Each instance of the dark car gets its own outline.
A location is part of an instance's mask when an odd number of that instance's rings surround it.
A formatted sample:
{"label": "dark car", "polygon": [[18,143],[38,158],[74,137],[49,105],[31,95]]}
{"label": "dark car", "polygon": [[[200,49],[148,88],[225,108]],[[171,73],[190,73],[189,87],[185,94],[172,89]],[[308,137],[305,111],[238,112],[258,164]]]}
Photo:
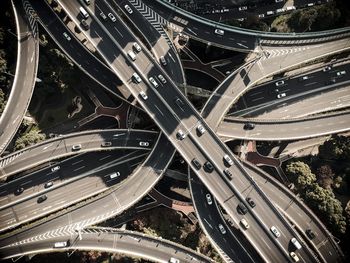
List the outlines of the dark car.
{"label": "dark car", "polygon": [[195,157],[192,161],[193,164],[198,171],[201,167],[201,165],[199,161],[198,161]]}
{"label": "dark car", "polygon": [[47,196],[45,195],[40,196],[37,200],[37,203],[41,203],[45,201],[47,198]]}
{"label": "dark car", "polygon": [[244,204],[243,203],[239,203],[237,207],[238,212],[244,215],[245,214],[249,211],[248,210]]}
{"label": "dark car", "polygon": [[246,200],[253,209],[256,205],[254,201],[253,202],[252,198],[248,197],[247,199],[246,197]]}
{"label": "dark car", "polygon": [[84,18],[83,20],[82,18],[81,23],[84,30],[88,30],[89,29],[89,25]]}
{"label": "dark car", "polygon": [[251,130],[255,128],[255,124],[253,123],[245,123],[243,128],[245,129],[243,130]]}
{"label": "dark car", "polygon": [[325,82],[326,85],[331,85],[335,83],[336,83],[336,79],[334,78],[331,79]]}
{"label": "dark car", "polygon": [[204,165],[207,171],[211,173],[214,169],[213,165],[208,161],[206,161]]}
{"label": "dark car", "polygon": [[316,235],[315,234],[311,229],[307,229],[306,232],[307,236],[311,239],[314,239]]}
{"label": "dark car", "polygon": [[227,179],[231,180],[233,175],[229,169],[225,169],[224,172],[224,174],[229,178]]}
{"label": "dark car", "polygon": [[19,188],[15,190],[15,195],[20,195],[22,192],[23,194],[24,188],[22,187]]}

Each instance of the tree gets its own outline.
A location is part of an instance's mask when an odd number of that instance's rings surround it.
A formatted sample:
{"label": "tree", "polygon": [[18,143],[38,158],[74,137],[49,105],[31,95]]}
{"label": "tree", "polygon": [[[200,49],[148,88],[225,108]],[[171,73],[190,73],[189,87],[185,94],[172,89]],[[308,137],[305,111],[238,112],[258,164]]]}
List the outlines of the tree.
{"label": "tree", "polygon": [[24,148],[30,145],[32,145],[44,140],[45,140],[46,137],[45,134],[39,133],[39,131],[37,130],[31,130],[31,131],[25,134],[16,140],[15,145],[15,150],[19,150]]}
{"label": "tree", "polygon": [[341,136],[335,135],[333,135],[330,139],[324,142],[324,144],[319,146],[319,156],[321,159],[330,160],[350,160],[350,137]]}
{"label": "tree", "polygon": [[314,208],[314,210],[323,220],[327,225],[333,229],[338,233],[344,234],[346,231],[346,220],[343,214],[343,209],[339,200],[336,199],[333,192],[329,189],[325,189],[314,183],[305,193],[305,200],[310,207]]}
{"label": "tree", "polygon": [[318,168],[316,172],[317,178],[317,183],[322,187],[326,189],[331,189],[331,187],[333,184],[334,174],[330,165],[322,165],[322,166]]}
{"label": "tree", "polygon": [[316,181],[316,176],[311,171],[310,167],[306,164],[304,162],[298,161],[296,162],[292,162],[286,166],[286,172],[294,183],[295,183],[297,187],[301,189],[305,189]]}

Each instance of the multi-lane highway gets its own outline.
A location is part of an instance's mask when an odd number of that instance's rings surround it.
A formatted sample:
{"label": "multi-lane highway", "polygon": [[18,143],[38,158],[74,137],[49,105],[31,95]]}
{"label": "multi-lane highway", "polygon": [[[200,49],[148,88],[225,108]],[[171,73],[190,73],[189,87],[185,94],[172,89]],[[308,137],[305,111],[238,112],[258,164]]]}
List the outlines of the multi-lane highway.
{"label": "multi-lane highway", "polygon": [[[113,1],[97,0],[88,6],[83,5],[90,15],[86,20],[87,24],[81,24],[82,14],[78,11],[81,3],[61,0],[60,3],[65,11],[99,53],[104,61],[123,82],[125,86],[158,125],[174,146],[195,171],[201,180],[215,197],[244,235],[264,260],[277,262],[290,261],[291,238],[296,237],[303,245],[297,254],[302,262],[326,261],[326,249],[320,249],[321,254],[312,252],[305,242],[305,237],[297,232],[260,187],[213,131],[211,127],[215,129],[231,104],[248,88],[264,77],[272,75],[287,68],[303,63],[301,53],[308,49],[308,56],[303,58],[311,61],[316,57],[343,51],[347,46],[348,40],[340,40],[332,44],[294,48],[289,48],[285,53],[282,47],[260,51],[265,57],[256,58],[252,67],[246,67],[232,74],[224,83],[222,98],[216,93],[203,111],[207,118],[206,122],[177,88],[164,63],[153,56],[140,42],[118,15],[118,9]],[[161,175],[173,154],[173,148],[158,141],[150,156],[136,174],[152,166],[148,173],[152,175],[152,180],[140,181],[136,190],[130,190],[130,181],[137,180],[135,175],[119,189],[126,200],[117,200],[116,191],[105,197],[117,205],[117,209],[109,208],[107,203],[103,206],[107,212],[98,213],[102,206],[97,206],[99,199],[89,206],[82,207],[66,216],[59,217],[29,231],[24,232],[0,243],[19,245],[14,241],[32,237],[31,242],[35,241],[33,233],[46,233],[56,229],[56,233],[68,227],[74,231],[119,213],[134,203],[150,189],[157,181],[157,166],[162,170],[158,172]],[[256,200],[257,207],[253,208],[245,201],[246,189],[250,189],[248,195]],[[278,239],[274,237],[269,228],[272,223],[283,234]],[[73,147],[78,142],[73,140],[62,148],[65,156]],[[234,185],[222,172],[227,168],[235,177]],[[244,230],[239,221],[244,218],[249,222],[251,228]],[[235,93],[226,96],[230,86],[240,86]],[[159,148],[163,152],[155,163],[154,151]],[[247,213],[237,210],[237,204],[244,204],[247,208]],[[131,16],[135,10],[130,11],[125,7],[126,13],[123,9],[123,16]],[[219,114],[217,106],[219,99],[224,102]],[[97,139],[99,146],[93,145],[90,150],[99,150],[102,145]],[[233,160],[233,164],[223,158],[226,153]],[[83,141],[81,148],[85,148],[90,143]],[[195,157],[200,164],[195,166],[192,162]],[[100,12],[108,15],[105,20]],[[93,212],[87,210],[91,207],[95,207]],[[140,51],[135,43],[143,47]],[[201,166],[208,161],[212,164]],[[292,60],[289,54],[294,53]],[[338,254],[333,256],[337,260]],[[170,150],[164,154],[165,149]],[[178,19],[181,23],[185,20]],[[240,48],[245,44],[240,43]]]}

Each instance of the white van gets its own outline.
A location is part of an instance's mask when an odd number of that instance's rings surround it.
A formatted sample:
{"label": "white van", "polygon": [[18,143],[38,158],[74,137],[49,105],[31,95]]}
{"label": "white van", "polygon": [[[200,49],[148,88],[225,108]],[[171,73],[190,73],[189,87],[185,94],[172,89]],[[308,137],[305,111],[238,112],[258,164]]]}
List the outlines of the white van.
{"label": "white van", "polygon": [[65,241],[63,242],[55,242],[54,244],[54,248],[62,248],[67,247],[68,243]]}
{"label": "white van", "polygon": [[81,15],[82,13],[82,15],[86,20],[89,16],[89,15],[86,10],[82,7],[79,8]]}
{"label": "white van", "polygon": [[134,61],[136,60],[136,54],[132,51],[130,51],[127,53],[130,58]]}
{"label": "white van", "polygon": [[296,238],[292,238],[291,241],[293,245],[294,245],[296,249],[301,249],[302,247],[298,240]]}

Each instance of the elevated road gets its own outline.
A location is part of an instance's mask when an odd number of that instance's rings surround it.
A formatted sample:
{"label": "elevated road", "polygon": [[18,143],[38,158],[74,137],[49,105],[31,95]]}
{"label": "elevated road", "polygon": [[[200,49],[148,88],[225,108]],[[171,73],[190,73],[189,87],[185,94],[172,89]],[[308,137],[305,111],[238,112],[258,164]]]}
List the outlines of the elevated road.
{"label": "elevated road", "polygon": [[[272,119],[266,120],[246,119],[229,117],[224,119],[224,120],[219,126],[217,130],[218,135],[225,138],[251,140],[268,141],[291,140],[304,139],[348,131],[350,130],[350,113],[347,111],[339,113],[328,114],[317,116],[300,118],[296,119],[282,120],[278,119],[274,120]],[[254,123],[256,127],[252,130],[248,130],[244,129],[244,126],[247,122]]]}
{"label": "elevated road", "polygon": [[[86,131],[59,136],[42,142],[13,153],[0,159],[1,174],[0,178],[3,180],[14,174],[27,170],[44,163],[79,153],[105,150],[122,149],[126,147],[130,149],[144,149],[149,150],[154,146],[154,142],[158,133],[151,131],[114,129],[112,130],[102,130]],[[81,150],[75,150],[72,149],[73,145],[81,145]],[[103,146],[106,142],[112,144],[108,146]],[[140,142],[146,142],[146,144],[140,145]]]}
{"label": "elevated road", "polygon": [[[206,160],[210,160],[214,165],[215,172],[211,173],[203,170],[197,171],[201,179],[213,192],[219,202],[237,223],[238,219],[236,208],[239,202],[245,202],[241,196],[239,189],[246,189],[246,184],[250,185],[250,178],[243,170],[243,174],[239,163],[220,140],[215,135],[185,98],[173,85],[167,78],[168,87],[155,91],[149,83],[145,89],[143,82],[136,85],[130,82],[133,71],[128,65],[138,72],[141,77],[156,75],[160,72],[163,72],[159,66],[150,61],[148,52],[140,52],[135,62],[130,62],[124,50],[128,50],[134,38],[125,28],[123,24],[117,22],[117,31],[124,36],[114,42],[113,37],[90,12],[94,22],[90,24],[90,30],[86,34],[105,59],[110,61],[111,68],[115,71],[128,86],[140,103],[167,135],[171,141],[188,163],[196,156],[202,164]],[[255,185],[253,190],[259,192],[266,202],[264,206],[265,215],[258,215],[248,208],[250,221],[254,223],[254,228],[261,229],[261,233],[258,240],[256,235],[250,234],[248,230],[244,232],[253,243],[264,258],[277,261],[285,260],[289,258],[288,248],[291,237],[298,236],[268,200]],[[225,177],[222,173],[224,166],[222,159],[226,152],[236,161],[236,166],[232,166],[233,173],[242,174],[240,183],[234,187],[228,186]],[[265,225],[266,220],[274,222],[286,236],[276,241],[269,230]],[[71,18],[77,25],[78,6],[73,3],[69,3],[65,1],[60,1]],[[199,137],[193,127],[198,124],[200,119],[208,132]],[[175,96],[181,98],[184,104],[180,110],[169,109],[169,105],[173,105]],[[303,260],[311,261],[314,255],[304,246],[300,253]],[[188,137],[181,142],[176,139],[176,131],[180,126],[184,129]],[[110,54],[103,46],[106,45],[116,46],[121,54]],[[140,87],[147,91],[148,100],[144,101],[138,95]],[[269,247],[275,247],[275,253],[271,254]],[[94,38],[96,30],[100,39]],[[162,94],[162,99],[158,97],[158,93]],[[100,6],[104,3],[98,0]],[[106,4],[105,10],[110,10]],[[109,47],[114,53],[117,51]],[[236,193],[239,199],[235,198]],[[98,41],[102,38],[103,42]]]}
{"label": "elevated road", "polygon": [[38,34],[36,24],[32,15],[32,13],[29,13],[28,5],[25,11],[22,1],[12,1],[12,4],[15,17],[18,44],[17,51],[17,57],[15,77],[7,103],[3,112],[0,118],[0,155],[4,151],[16,133],[27,110],[35,86],[39,57],[39,47]]}
{"label": "elevated road", "polygon": [[[306,33],[301,33],[297,34],[293,33],[285,33],[265,32],[257,31],[234,27],[215,22],[186,11],[171,4],[163,0],[144,0],[144,2],[169,22],[176,31],[189,36],[200,41],[225,48],[239,50],[248,52],[255,49],[259,45],[270,46],[283,46],[306,45],[325,42],[350,36],[350,28],[341,28],[343,29]],[[224,30],[224,34],[223,35],[215,33],[215,29]]]}
{"label": "elevated road", "polygon": [[[19,256],[33,254],[68,251],[81,250],[85,250],[89,251],[94,250],[113,253],[120,253],[157,262],[169,262],[171,256],[183,262],[204,262],[208,263],[213,261],[209,258],[195,251],[173,242],[160,238],[153,237],[145,234],[124,230],[105,228],[92,228],[80,230],[80,240],[78,232],[73,229],[66,229],[57,236],[48,235],[46,236],[41,235],[33,237],[30,241],[21,243],[21,246],[12,245],[5,248],[0,248],[0,258],[3,259]],[[54,248],[55,242],[64,242],[70,240],[70,245],[62,248]]]}

